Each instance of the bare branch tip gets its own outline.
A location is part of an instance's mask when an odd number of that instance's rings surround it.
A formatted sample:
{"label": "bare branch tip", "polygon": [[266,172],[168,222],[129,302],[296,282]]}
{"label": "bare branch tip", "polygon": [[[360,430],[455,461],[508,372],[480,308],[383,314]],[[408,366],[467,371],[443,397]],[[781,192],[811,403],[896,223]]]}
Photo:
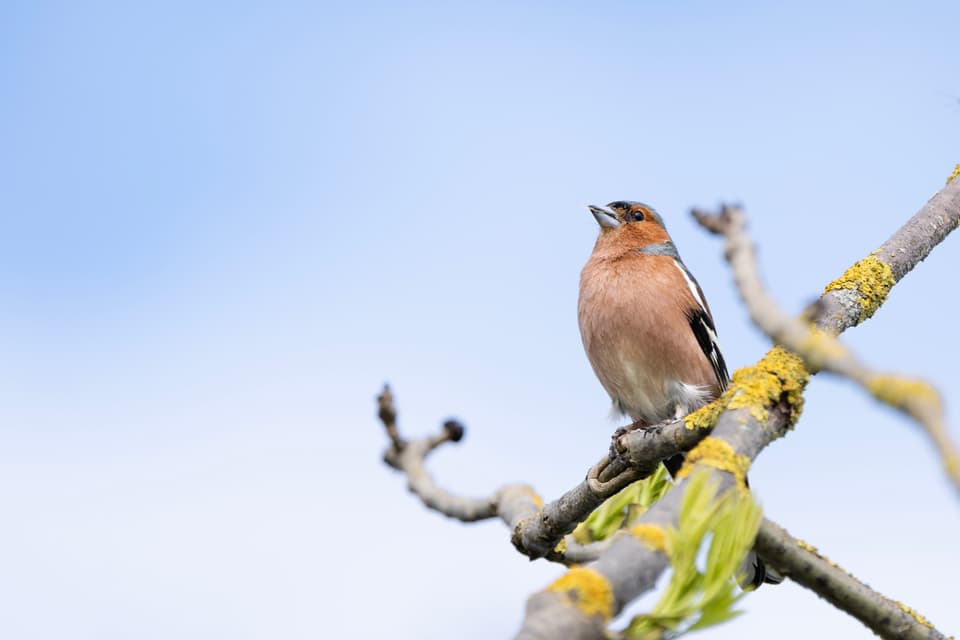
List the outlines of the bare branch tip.
{"label": "bare branch tip", "polygon": [[384,383],[382,392],[376,397],[378,406],[378,417],[386,430],[391,442],[393,448],[396,452],[400,452],[404,447],[406,443],[400,436],[396,425],[397,413],[394,403],[393,395],[388,383]]}
{"label": "bare branch tip", "polygon": [[389,424],[395,423],[396,417],[396,411],[394,405],[392,392],[388,383],[384,383],[381,393],[376,397],[378,405],[378,416],[385,426]]}
{"label": "bare branch tip", "polygon": [[729,217],[727,214],[728,208],[724,205],[720,214],[713,214],[701,209],[695,208],[691,210],[691,214],[702,227],[713,234],[721,235],[725,234],[729,225]]}
{"label": "bare branch tip", "polygon": [[461,441],[465,434],[465,426],[459,421],[455,419],[448,419],[443,423],[443,427],[447,440],[455,443]]}

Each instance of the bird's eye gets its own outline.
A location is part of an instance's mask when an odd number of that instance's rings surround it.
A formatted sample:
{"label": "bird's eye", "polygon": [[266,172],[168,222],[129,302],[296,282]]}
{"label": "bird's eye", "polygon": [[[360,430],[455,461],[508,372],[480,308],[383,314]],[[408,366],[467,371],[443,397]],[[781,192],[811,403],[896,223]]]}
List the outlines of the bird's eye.
{"label": "bird's eye", "polygon": [[644,213],[642,210],[638,209],[632,212],[632,216],[635,221],[643,221],[645,217]]}

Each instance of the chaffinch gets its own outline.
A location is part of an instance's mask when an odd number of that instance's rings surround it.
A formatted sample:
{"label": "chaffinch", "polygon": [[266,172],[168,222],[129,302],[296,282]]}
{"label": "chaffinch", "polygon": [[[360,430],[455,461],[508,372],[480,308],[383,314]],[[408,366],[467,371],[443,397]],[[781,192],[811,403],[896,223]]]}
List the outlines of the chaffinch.
{"label": "chaffinch", "polygon": [[[712,315],[699,284],[682,261],[660,215],[649,205],[630,201],[615,201],[605,207],[588,207],[601,229],[592,253],[581,273],[578,311],[580,332],[587,356],[599,380],[611,398],[615,413],[626,414],[636,422],[629,428],[641,428],[684,416],[717,398],[729,383],[729,375],[720,349]],[[747,563],[747,585],[779,581],[779,576],[765,569],[762,562],[752,554]],[[684,460],[681,455],[664,462],[674,475]]]}
{"label": "chaffinch", "polygon": [[581,273],[578,315],[583,344],[594,371],[613,402],[614,410],[646,426],[685,415],[718,397],[730,380],[721,354],[711,313],[699,285],[680,258],[659,214],[650,206],[638,202],[618,201],[603,207],[589,206],[601,228],[592,254]]}

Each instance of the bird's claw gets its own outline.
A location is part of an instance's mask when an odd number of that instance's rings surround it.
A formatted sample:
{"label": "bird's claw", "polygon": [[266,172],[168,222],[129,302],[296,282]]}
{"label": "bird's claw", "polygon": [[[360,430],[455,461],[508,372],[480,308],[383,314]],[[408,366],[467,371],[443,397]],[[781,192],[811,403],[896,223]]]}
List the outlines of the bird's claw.
{"label": "bird's claw", "polygon": [[643,431],[645,435],[649,432],[651,426],[642,421],[637,421],[630,424],[617,428],[611,437],[611,442],[609,452],[610,461],[617,461],[623,463],[628,462],[624,459],[623,452],[618,445],[621,437],[631,432],[639,430]]}
{"label": "bird's claw", "polygon": [[626,464],[630,461],[625,459],[624,452],[618,445],[621,437],[629,433],[636,431],[641,431],[644,437],[654,436],[660,434],[666,425],[672,422],[671,418],[656,424],[651,424],[641,421],[637,421],[625,426],[620,427],[612,434],[609,452],[609,456],[612,461],[616,461]]}

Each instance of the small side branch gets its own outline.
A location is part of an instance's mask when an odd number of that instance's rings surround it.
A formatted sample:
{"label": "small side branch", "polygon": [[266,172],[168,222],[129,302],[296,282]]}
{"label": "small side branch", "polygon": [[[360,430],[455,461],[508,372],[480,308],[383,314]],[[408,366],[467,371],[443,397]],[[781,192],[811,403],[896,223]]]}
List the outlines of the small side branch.
{"label": "small side branch", "polygon": [[[522,522],[514,529],[512,540],[517,549],[532,558],[551,557],[560,542],[593,512],[602,502],[633,482],[644,479],[654,472],[661,461],[692,448],[709,434],[709,429],[688,428],[681,419],[654,429],[629,431],[615,443],[619,456],[617,460],[612,461],[606,456],[590,469],[584,481]],[[570,557],[573,547],[572,540],[568,536],[566,558],[570,562],[584,562]]]}
{"label": "small side branch", "polygon": [[612,462],[607,455],[592,467],[583,481],[556,500],[546,505],[531,486],[523,484],[505,484],[488,497],[474,498],[455,495],[437,484],[426,468],[425,461],[430,453],[446,442],[460,442],[465,432],[463,425],[454,420],[447,420],[439,434],[408,442],[402,437],[397,426],[397,412],[392,391],[386,384],[378,397],[378,415],[391,442],[384,454],[384,462],[407,475],[408,487],[427,507],[449,517],[465,522],[499,517],[511,530],[513,545],[530,559],[543,558],[566,564],[594,561],[611,544],[610,540],[587,545],[579,544],[569,534],[601,504],[626,486],[650,475],[661,461],[691,448],[706,435],[708,431],[687,428],[682,420],[650,430],[629,432],[619,439],[617,446],[620,457]]}
{"label": "small side branch", "polygon": [[892,600],[870,588],[823,556],[812,546],[791,536],[786,530],[771,521],[763,519],[754,546],[769,565],[799,584],[813,591],[832,604],[856,618],[882,638],[893,640],[945,640],[946,636],[913,609],[903,604]]}
{"label": "small side branch", "polygon": [[464,434],[464,427],[454,419],[446,421],[440,434],[408,442],[401,437],[396,423],[397,414],[391,389],[386,384],[378,398],[378,414],[392,443],[384,454],[384,462],[407,475],[408,488],[421,499],[424,505],[449,517],[465,522],[501,517],[511,527],[518,521],[537,511],[542,503],[531,487],[519,484],[505,485],[492,496],[481,498],[472,498],[455,495],[439,486],[426,469],[424,462],[427,456],[444,442],[460,442]]}

